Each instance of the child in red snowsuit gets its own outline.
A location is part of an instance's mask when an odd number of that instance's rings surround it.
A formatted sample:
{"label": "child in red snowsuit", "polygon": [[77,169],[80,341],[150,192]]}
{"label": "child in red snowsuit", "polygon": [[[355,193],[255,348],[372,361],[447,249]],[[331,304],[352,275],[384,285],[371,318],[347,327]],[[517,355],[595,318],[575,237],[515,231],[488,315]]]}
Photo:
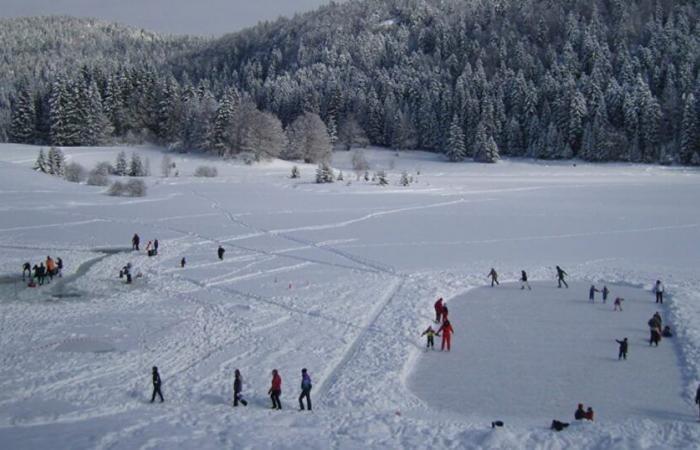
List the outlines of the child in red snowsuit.
{"label": "child in red snowsuit", "polygon": [[450,324],[449,320],[445,320],[442,325],[439,329],[437,334],[439,337],[442,331],[442,337],[441,350],[444,351],[446,346],[448,351],[450,351],[451,334],[453,333],[453,329]]}

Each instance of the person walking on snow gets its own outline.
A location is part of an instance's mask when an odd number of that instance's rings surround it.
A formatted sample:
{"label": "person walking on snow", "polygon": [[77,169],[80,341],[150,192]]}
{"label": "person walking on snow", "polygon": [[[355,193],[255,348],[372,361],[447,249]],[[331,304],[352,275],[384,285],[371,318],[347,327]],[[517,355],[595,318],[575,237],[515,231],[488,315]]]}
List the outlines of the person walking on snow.
{"label": "person walking on snow", "polygon": [[247,406],[247,401],[242,398],[242,384],[243,380],[239,370],[235,368],[234,377],[234,383],[233,387],[234,391],[234,395],[233,406],[237,408],[239,401],[243,406]]}
{"label": "person walking on snow", "polygon": [[[700,409],[700,385],[699,385],[696,393],[695,402],[699,407],[699,411]],[[699,413],[700,415],[700,410]]]}
{"label": "person walking on snow", "polygon": [[491,268],[491,269],[488,275],[486,276],[491,278],[491,287],[495,286],[494,285],[494,283],[497,285],[499,285],[498,279],[498,275],[494,268]]}
{"label": "person walking on snow", "polygon": [[160,398],[162,404],[164,400],[161,390],[161,379],[156,366],[152,367],[152,376],[153,390],[151,402],[152,404],[155,400],[157,394]]}
{"label": "person walking on snow", "polygon": [[46,260],[47,276],[48,274],[50,280],[52,280],[53,276],[54,275],[56,270],[56,266],[54,260],[49,256],[48,255]]}
{"label": "person walking on snow", "polygon": [[153,243],[153,247],[156,255],[158,253],[159,243],[158,239],[155,239]]}
{"label": "person walking on snow", "polygon": [[664,287],[663,283],[659,280],[657,280],[654,287],[654,291],[656,296],[656,303],[663,304],[663,299]]}
{"label": "person walking on snow", "polygon": [[140,251],[139,250],[140,238],[138,234],[134,234],[133,238],[132,239],[132,250]]}
{"label": "person walking on snow", "polygon": [[614,301],[614,311],[618,311],[616,310],[622,311],[622,309],[621,305],[624,300],[623,298],[617,297],[616,297]]}
{"label": "person walking on snow", "polygon": [[276,409],[281,410],[282,408],[280,400],[282,380],[276,368],[272,372],[272,377],[271,386],[268,392],[271,398],[272,402],[272,409]]}
{"label": "person walking on snow", "polygon": [[446,304],[443,304],[442,313],[442,321],[443,323],[448,320],[448,316],[449,312],[448,308]]}
{"label": "person walking on snow", "polygon": [[224,252],[225,254],[225,249],[221,246],[219,246],[217,250],[218,259],[223,260]]}
{"label": "person walking on snow", "polygon": [[527,275],[525,271],[523,269],[521,272],[521,280],[520,278],[521,286],[521,290],[523,290],[527,285],[528,290],[531,290],[531,286],[529,285]]}
{"label": "person walking on snow", "polygon": [[186,258],[184,257],[183,256],[180,262],[181,269],[182,268],[184,268],[186,264]]}
{"label": "person walking on snow", "polygon": [[558,288],[562,288],[561,287],[562,282],[566,287],[568,290],[568,285],[565,280],[564,277],[568,275],[559,265],[556,266],[558,283]]}
{"label": "person walking on snow", "polygon": [[435,332],[431,325],[420,335],[422,336],[426,336],[427,340],[426,344],[426,348],[434,348],[434,338]]}
{"label": "person walking on snow", "polygon": [[62,277],[63,264],[63,261],[59,256],[56,261],[57,269],[57,275],[60,277]]}
{"label": "person walking on snow", "polygon": [[153,245],[151,240],[149,240],[147,244],[146,249],[145,249],[148,254],[151,250]]}
{"label": "person walking on snow", "polygon": [[601,292],[602,292],[602,299],[604,304],[606,303],[609,293],[610,292],[606,285],[604,285],[604,286]]}
{"label": "person walking on snow", "polygon": [[452,333],[454,332],[449,320],[445,319],[442,325],[439,329],[436,335],[439,336],[442,331],[442,336],[441,351],[444,351],[446,346],[448,351],[450,351],[451,337]]}
{"label": "person walking on snow", "polygon": [[594,303],[594,299],[596,291],[597,292],[601,292],[593,285],[591,285],[589,291],[589,301],[593,303]]}
{"label": "person walking on snow", "polygon": [[299,399],[300,410],[304,410],[303,398],[306,398],[307,408],[310,412],[312,410],[312,406],[310,396],[310,392],[312,388],[311,378],[308,373],[306,368],[302,369],[301,393]]}
{"label": "person walking on snow", "polygon": [[622,341],[618,340],[615,341],[619,344],[619,351],[618,360],[627,358],[628,344],[628,340],[626,336]]}
{"label": "person walking on snow", "polygon": [[443,298],[441,297],[435,302],[434,306],[435,312],[435,323],[440,323],[441,321],[442,316],[443,312]]}

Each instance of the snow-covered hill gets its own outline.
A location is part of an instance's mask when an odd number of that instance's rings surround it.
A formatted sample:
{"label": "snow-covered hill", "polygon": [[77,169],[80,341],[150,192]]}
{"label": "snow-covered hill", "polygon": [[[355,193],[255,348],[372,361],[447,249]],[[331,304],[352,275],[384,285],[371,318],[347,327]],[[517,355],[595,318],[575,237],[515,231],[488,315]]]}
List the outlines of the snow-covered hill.
{"label": "snow-covered hill", "polygon": [[[388,187],[358,179],[351,169],[351,153],[335,153],[334,168],[343,170],[345,181],[322,185],[313,184],[316,167],[300,164],[301,179],[290,179],[292,163],[277,161],[253,166],[174,154],[179,177],[147,177],[148,195],[142,198],[109,197],[98,187],[74,184],[30,170],[39,148],[4,144],[0,149],[0,442],[6,448],[144,448],[691,448],[700,440],[693,397],[700,377],[700,312],[698,243],[700,178],[695,170],[631,165],[543,164],[513,160],[491,165],[444,163],[431,154],[367,150],[371,168],[388,171]],[[433,318],[433,303],[439,295],[447,299],[456,332],[451,353],[425,353],[421,333]],[[27,288],[18,279],[23,261],[37,262],[48,254],[64,258],[66,275],[41,288]],[[645,347],[646,319],[657,308],[677,333],[658,348]],[[604,283],[627,299],[622,313],[612,313],[612,305],[588,304],[586,288]],[[577,402],[593,405],[599,419],[556,433],[547,429],[552,418],[570,422]],[[65,148],[68,157],[87,166],[114,158],[122,148]],[[523,268],[530,274],[534,290],[523,292],[510,285],[482,289],[489,268],[496,267],[504,281],[515,281]],[[314,412],[296,412],[301,368],[307,367],[313,379]],[[282,411],[270,411],[267,393],[273,368],[283,375]],[[159,256],[128,251],[135,231],[146,241],[160,239]],[[233,369],[242,370],[247,407],[232,408]],[[164,404],[150,404],[151,367],[157,365],[163,379]],[[658,277],[667,284],[666,303],[658,309],[648,291]],[[558,263],[571,275],[571,289],[555,289],[554,268]],[[630,337],[630,360],[617,363],[615,340]],[[128,286],[116,275],[128,261],[141,276]],[[193,178],[196,166],[217,165],[218,178]],[[160,166],[160,149],[136,148],[155,168]],[[398,184],[403,170],[415,179],[407,188]],[[491,430],[493,419],[504,419],[506,427]],[[227,250],[222,261],[215,254],[219,244]]]}

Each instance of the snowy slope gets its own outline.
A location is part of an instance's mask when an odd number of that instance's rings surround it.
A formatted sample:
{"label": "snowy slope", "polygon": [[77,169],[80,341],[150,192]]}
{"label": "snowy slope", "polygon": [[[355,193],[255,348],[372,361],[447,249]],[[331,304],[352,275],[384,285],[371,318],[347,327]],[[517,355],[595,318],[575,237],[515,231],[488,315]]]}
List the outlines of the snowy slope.
{"label": "snowy slope", "polygon": [[[448,164],[427,153],[367,151],[372,168],[388,170],[391,184],[385,188],[355,179],[347,152],[336,153],[334,166],[344,171],[346,183],[312,184],[315,167],[301,164],[302,180],[289,179],[292,163],[278,161],[252,166],[176,154],[179,178],[148,177],[148,197],[137,199],[107,197],[100,188],[72,184],[29,170],[39,149],[25,146],[0,146],[0,272],[0,310],[0,441],[6,448],[54,448],[58,438],[68,448],[360,448],[693,448],[700,437],[692,400],[700,375],[698,244],[700,176],[693,170],[628,165],[548,164],[508,161],[496,165]],[[449,298],[456,329],[454,353],[425,355],[420,334],[432,317],[435,297]],[[665,281],[669,292],[664,317],[679,335],[658,349],[641,348],[647,316],[654,308],[647,291],[657,277]],[[22,261],[37,261],[50,253],[66,260],[67,281],[28,290],[15,281]],[[585,286],[603,280],[631,299],[620,316],[585,301]],[[568,420],[577,401],[593,404],[600,420],[555,435],[546,428],[553,417]],[[486,284],[485,274],[494,265],[506,280],[515,280],[523,268],[537,281],[531,294],[504,286],[498,290],[469,290]],[[314,413],[294,412],[301,368],[307,366],[313,379]],[[70,148],[65,153],[85,165],[114,158],[121,148]],[[283,375],[283,412],[269,411],[268,388],[273,367]],[[158,237],[162,248],[155,258],[127,251],[134,231],[145,241]],[[231,408],[233,369],[243,372],[248,408]],[[150,405],[150,367],[159,366],[166,403]],[[555,263],[563,266],[576,281],[565,295],[552,289]],[[628,361],[617,363],[615,339],[626,335],[634,340]],[[115,275],[129,261],[144,275],[128,287]],[[195,166],[215,163],[220,175],[212,180],[192,177]],[[490,357],[500,350],[522,365],[499,371]],[[591,375],[557,384],[557,395],[551,395],[553,380],[585,366]],[[158,148],[138,148],[156,170],[162,154]],[[542,349],[508,348],[517,339],[542,340]],[[416,176],[417,182],[406,188],[397,184],[402,169]],[[523,325],[546,319],[544,337]],[[493,432],[488,426],[497,413],[508,425]],[[523,397],[508,397],[497,386],[513,386]],[[224,262],[215,258],[218,244],[227,248]],[[573,327],[587,338],[571,342]],[[660,371],[638,375],[650,363]],[[178,263],[184,255],[189,263],[183,270]],[[613,375],[628,381],[622,389]],[[538,355],[541,364],[524,364]]]}

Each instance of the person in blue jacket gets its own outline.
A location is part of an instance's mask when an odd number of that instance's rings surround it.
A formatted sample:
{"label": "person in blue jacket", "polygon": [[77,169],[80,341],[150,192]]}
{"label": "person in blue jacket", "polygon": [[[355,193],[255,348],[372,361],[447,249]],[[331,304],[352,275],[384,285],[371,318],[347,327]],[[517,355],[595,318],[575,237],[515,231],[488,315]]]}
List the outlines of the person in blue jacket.
{"label": "person in blue jacket", "polygon": [[312,388],[311,378],[308,373],[306,368],[302,369],[301,393],[299,399],[300,410],[305,410],[304,406],[303,399],[306,398],[307,404],[307,408],[310,412],[312,409],[312,405],[310,397],[310,392]]}

